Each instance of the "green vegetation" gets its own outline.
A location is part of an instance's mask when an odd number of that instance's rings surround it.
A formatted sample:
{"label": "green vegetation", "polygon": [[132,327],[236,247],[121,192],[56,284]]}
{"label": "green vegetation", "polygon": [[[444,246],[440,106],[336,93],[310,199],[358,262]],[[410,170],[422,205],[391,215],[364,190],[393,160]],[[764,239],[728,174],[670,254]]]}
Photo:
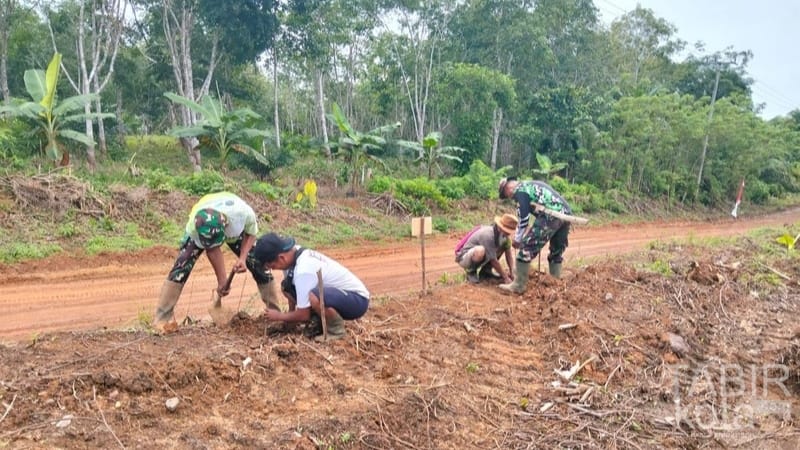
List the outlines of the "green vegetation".
{"label": "green vegetation", "polygon": [[[55,161],[89,186],[82,198],[61,201],[59,211],[25,210],[41,245],[33,245],[30,234],[4,228],[0,240],[5,262],[61,251],[123,251],[174,242],[181,236],[185,212],[199,195],[222,190],[236,192],[255,202],[264,229],[275,229],[317,246],[406,237],[408,216],[432,215],[437,233],[459,232],[513,207],[496,199],[497,180],[504,176],[547,179],[571,204],[576,214],[591,215],[594,224],[728,209],[742,180],[747,181],[742,209],[796,204],[800,194],[800,109],[770,121],[759,118],[747,65],[754,55],[733,49],[707,52],[702,48],[680,60],[684,44],[672,25],[639,6],[605,27],[591,2],[468,2],[421,4],[413,2],[363,2],[340,8],[321,2],[277,8],[258,1],[244,9],[218,2],[142,3],[141,21],[122,20],[121,11],[84,11],[71,3],[11,2],[0,10],[0,22],[9,25],[0,48],[8,48],[6,79],[9,97],[0,109],[0,160],[7,178],[45,176]],[[0,213],[16,215],[14,195],[4,182]],[[409,17],[395,29],[387,29],[379,18],[391,16]],[[258,55],[269,55],[267,77],[253,63]],[[791,252],[797,240],[794,233],[779,243]],[[194,17],[194,23],[176,23],[178,17]],[[81,35],[87,39],[82,47],[72,45]],[[53,55],[52,42],[65,44]],[[54,199],[69,197],[55,188]]]}
{"label": "green vegetation", "polygon": [[23,260],[43,258],[60,252],[63,249],[57,244],[39,244],[24,242],[15,242],[0,247],[0,262],[7,263],[12,263]]}
{"label": "green vegetation", "polygon": [[[92,255],[104,252],[123,252],[140,250],[149,247],[153,245],[153,241],[139,236],[139,230],[138,225],[132,223],[122,224],[119,234],[103,235],[96,235],[90,238],[86,244],[86,253]],[[101,231],[112,232],[116,231],[117,225],[110,222],[103,222],[99,227]]]}

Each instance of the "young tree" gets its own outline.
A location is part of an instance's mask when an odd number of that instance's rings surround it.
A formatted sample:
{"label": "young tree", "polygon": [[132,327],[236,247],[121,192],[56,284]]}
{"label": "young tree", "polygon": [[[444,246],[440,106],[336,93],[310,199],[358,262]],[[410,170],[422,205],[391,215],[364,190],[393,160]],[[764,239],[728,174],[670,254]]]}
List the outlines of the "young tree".
{"label": "young tree", "polygon": [[[151,25],[160,27],[163,32],[163,42],[168,51],[167,55],[178,95],[194,102],[208,94],[218,65],[227,62],[234,64],[255,62],[256,56],[270,47],[277,25],[275,14],[275,0],[255,0],[244,2],[221,2],[210,0],[159,0],[150,5]],[[180,138],[194,171],[202,170],[201,157],[198,147],[199,141],[193,136]],[[179,105],[177,124],[183,127],[193,127],[198,121],[197,113],[184,105]],[[199,88],[194,81],[199,78],[198,73],[203,77]]]}
{"label": "young tree", "polygon": [[47,71],[35,70],[29,70],[25,72],[25,85],[33,101],[25,102],[14,102],[0,108],[0,115],[6,114],[27,119],[33,121],[45,137],[46,145],[44,149],[46,155],[61,166],[67,166],[70,162],[69,152],[62,144],[62,139],[69,139],[89,146],[93,144],[91,136],[63,127],[67,123],[85,120],[109,118],[113,118],[113,114],[88,113],[81,113],[77,112],[96,98],[97,94],[88,94],[59,99],[56,94],[62,56],[56,52],[48,66]]}
{"label": "young tree", "polygon": [[438,169],[440,174],[443,172],[440,165],[440,161],[447,160],[453,161],[460,164],[463,160],[455,154],[465,152],[465,149],[454,146],[441,146],[442,136],[440,132],[431,132],[423,138],[422,142],[398,141],[396,143],[403,147],[413,150],[419,155],[415,161],[425,167],[429,179],[433,179],[433,173],[434,169]]}
{"label": "young tree", "polygon": [[172,129],[169,134],[179,138],[192,138],[197,139],[204,138],[208,145],[220,154],[220,163],[223,167],[231,150],[237,151],[253,158],[265,166],[269,166],[267,159],[258,151],[248,144],[254,137],[261,140],[271,137],[271,132],[251,127],[255,120],[261,119],[260,115],[247,108],[242,108],[228,111],[220,101],[209,96],[203,97],[199,103],[173,93],[163,94],[172,101],[189,109],[199,117],[195,125],[189,127],[179,126]]}
{"label": "young tree", "polygon": [[368,160],[383,164],[381,160],[369,152],[380,148],[386,144],[385,135],[400,127],[399,122],[377,128],[365,133],[360,132],[353,128],[337,104],[333,103],[332,119],[336,124],[341,134],[336,146],[337,152],[350,166],[350,195],[355,195],[358,179],[359,166]]}

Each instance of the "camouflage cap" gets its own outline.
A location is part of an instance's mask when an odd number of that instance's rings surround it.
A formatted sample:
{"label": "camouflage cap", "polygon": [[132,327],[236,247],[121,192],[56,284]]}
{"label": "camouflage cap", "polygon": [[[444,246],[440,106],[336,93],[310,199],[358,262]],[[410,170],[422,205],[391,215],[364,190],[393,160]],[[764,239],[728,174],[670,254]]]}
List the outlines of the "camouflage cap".
{"label": "camouflage cap", "polygon": [[506,186],[509,181],[514,181],[518,178],[514,177],[509,177],[505,178],[502,178],[499,182],[498,189],[499,199],[502,199],[501,200],[506,198],[505,190]]}
{"label": "camouflage cap", "polygon": [[209,208],[205,208],[198,211],[195,216],[195,227],[197,231],[199,240],[202,247],[206,249],[221,246],[225,239],[224,224],[224,217],[220,212]]}

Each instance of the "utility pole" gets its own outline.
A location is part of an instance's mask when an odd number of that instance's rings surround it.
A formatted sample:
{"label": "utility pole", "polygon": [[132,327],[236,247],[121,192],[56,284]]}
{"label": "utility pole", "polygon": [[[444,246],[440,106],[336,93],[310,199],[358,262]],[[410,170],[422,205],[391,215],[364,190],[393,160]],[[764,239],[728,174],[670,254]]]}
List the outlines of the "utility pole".
{"label": "utility pole", "polygon": [[713,119],[714,107],[717,94],[720,75],[720,65],[718,61],[716,61],[716,73],[714,86],[711,100],[706,133],[704,138],[704,142],[702,150],[701,158],[697,181],[697,189],[699,193],[707,151],[711,126]]}

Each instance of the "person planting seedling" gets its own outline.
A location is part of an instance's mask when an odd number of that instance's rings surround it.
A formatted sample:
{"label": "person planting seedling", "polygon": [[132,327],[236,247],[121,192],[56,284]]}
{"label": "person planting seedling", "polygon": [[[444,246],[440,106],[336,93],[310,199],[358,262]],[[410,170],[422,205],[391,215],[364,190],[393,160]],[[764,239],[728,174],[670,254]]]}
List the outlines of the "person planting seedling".
{"label": "person planting seedling", "polygon": [[[228,295],[233,273],[249,270],[256,281],[261,298],[268,308],[278,309],[276,302],[277,294],[271,271],[257,264],[252,253],[258,231],[257,220],[254,210],[244,200],[227,191],[205,195],[195,204],[190,212],[179,254],[162,287],[153,325],[156,330],[163,332],[173,331],[178,328],[174,318],[174,310],[183,289],[199,256],[205,251],[217,278],[216,296],[221,297]],[[231,274],[227,275],[221,247],[224,242],[238,257],[232,268]]]}
{"label": "person planting seedling", "polygon": [[572,216],[571,207],[561,195],[546,183],[539,181],[519,181],[514,177],[500,179],[498,190],[500,199],[512,198],[518,203],[517,214],[519,221],[512,244],[519,251],[516,260],[516,275],[513,282],[499,285],[505,292],[524,293],[529,277],[529,270],[531,262],[540,252],[546,243],[550,242],[550,251],[548,256],[549,272],[553,277],[559,278],[561,274],[563,255],[568,245],[568,236],[571,223],[587,223],[586,219]]}

